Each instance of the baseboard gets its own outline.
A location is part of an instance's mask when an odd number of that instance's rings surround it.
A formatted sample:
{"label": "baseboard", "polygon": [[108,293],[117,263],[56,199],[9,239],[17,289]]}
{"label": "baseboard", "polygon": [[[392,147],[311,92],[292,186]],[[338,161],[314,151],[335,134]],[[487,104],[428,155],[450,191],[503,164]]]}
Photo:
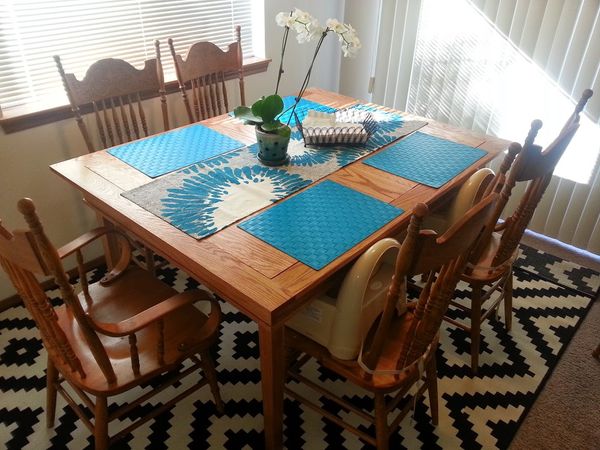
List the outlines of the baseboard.
{"label": "baseboard", "polygon": [[[17,293],[4,299],[0,300],[0,312],[22,303],[22,299]],[[84,264],[86,272],[93,270],[105,264],[105,260],[104,256],[100,256],[89,261]],[[43,290],[58,288],[53,279],[49,279],[41,282],[40,284]],[[78,272],[77,268],[73,268],[66,271],[70,279],[71,278],[78,276]]]}
{"label": "baseboard", "polygon": [[600,255],[594,254],[590,252],[573,246],[555,239],[527,229],[524,234],[521,243],[545,252],[594,270],[600,272]]}

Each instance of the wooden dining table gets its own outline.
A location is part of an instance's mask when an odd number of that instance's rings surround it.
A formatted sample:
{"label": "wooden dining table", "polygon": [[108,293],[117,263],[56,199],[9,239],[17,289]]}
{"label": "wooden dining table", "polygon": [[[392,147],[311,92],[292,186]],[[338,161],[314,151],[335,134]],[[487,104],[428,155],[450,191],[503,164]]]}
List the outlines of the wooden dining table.
{"label": "wooden dining table", "polygon": [[[379,239],[399,234],[407,225],[411,210],[420,201],[432,207],[442,202],[478,168],[486,164],[509,145],[506,140],[478,134],[429,120],[421,132],[485,150],[487,154],[443,186],[436,189],[387,173],[365,164],[359,160],[331,174],[326,178],[403,209],[405,212],[320,270],[313,269],[233,225],[202,239],[192,237],[122,196],[122,193],[150,182],[150,178],[103,150],[54,164],[50,168],[80,191],[86,203],[110,222],[132,234],[144,244],[233,305],[258,324],[264,419],[265,445],[268,449],[283,448],[283,393],[285,362],[284,336],[286,320],[297,311],[342,268],[350,263]],[[227,114],[201,122],[206,126],[248,144],[256,141],[253,129]],[[319,89],[308,89],[304,98],[336,108],[342,108],[357,103],[355,99]]]}

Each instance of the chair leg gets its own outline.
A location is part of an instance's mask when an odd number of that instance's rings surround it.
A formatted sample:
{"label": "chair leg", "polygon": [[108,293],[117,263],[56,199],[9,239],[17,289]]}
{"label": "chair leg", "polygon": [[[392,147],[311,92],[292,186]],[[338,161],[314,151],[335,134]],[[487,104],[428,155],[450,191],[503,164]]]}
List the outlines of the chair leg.
{"label": "chair leg", "polygon": [[95,450],[104,450],[108,449],[109,440],[108,435],[108,415],[107,398],[98,396],[97,395],[94,414],[94,430]]}
{"label": "chair leg", "polygon": [[387,422],[387,413],[384,394],[376,393],[375,396],[375,416],[376,438],[376,446],[377,450],[389,450],[389,428]]}
{"label": "chair leg", "polygon": [[431,358],[430,362],[426,365],[426,380],[430,406],[431,413],[432,423],[437,426],[439,421],[438,384],[437,375],[436,358],[435,360],[435,353]]}
{"label": "chair leg", "polygon": [[595,358],[600,359],[600,343],[593,352],[594,353],[592,353]]}
{"label": "chair leg", "polygon": [[512,308],[513,286],[513,273],[511,268],[508,274],[504,286],[503,290],[505,319],[505,326],[507,331],[510,331],[512,327]]}
{"label": "chair leg", "polygon": [[147,247],[143,247],[146,266],[147,271],[151,273],[154,276],[156,276],[156,269],[154,257],[154,252]]}
{"label": "chair leg", "polygon": [[49,355],[47,361],[46,386],[47,390],[46,395],[46,419],[48,428],[52,428],[54,425],[56,408],[57,392],[58,372]]}
{"label": "chair leg", "polygon": [[214,363],[210,354],[207,350],[200,353],[203,372],[207,379],[212,393],[214,397],[217,410],[220,414],[224,412],[224,405],[221,398],[218,384],[216,371],[214,365]]}
{"label": "chair leg", "polygon": [[471,368],[473,374],[477,374],[478,369],[480,346],[481,312],[481,306],[482,286],[478,284],[476,285],[472,285],[471,312],[471,323],[470,327],[471,331]]}

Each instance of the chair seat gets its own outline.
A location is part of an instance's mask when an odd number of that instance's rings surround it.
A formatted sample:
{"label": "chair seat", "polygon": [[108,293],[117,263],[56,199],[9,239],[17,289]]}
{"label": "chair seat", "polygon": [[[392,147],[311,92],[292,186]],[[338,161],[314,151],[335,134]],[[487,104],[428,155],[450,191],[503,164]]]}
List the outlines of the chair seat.
{"label": "chair seat", "polygon": [[[412,384],[420,378],[416,364],[412,364],[408,369],[396,375],[376,372],[395,371],[397,362],[400,356],[399,352],[408,336],[407,332],[414,317],[410,309],[401,316],[395,316],[390,327],[389,337],[386,341],[374,375],[370,377],[365,376],[365,372],[357,360],[350,361],[337,359],[330,354],[326,347],[291,329],[286,328],[286,344],[291,348],[308,354],[316,359],[325,367],[341,375],[361,387],[369,391],[386,393],[395,391],[408,384]],[[427,362],[435,352],[431,351],[427,356]]]}
{"label": "chair seat", "polygon": [[[187,357],[209,347],[216,337],[217,327],[212,330],[201,330],[208,317],[191,304],[182,307],[164,317],[164,363],[159,362],[157,345],[159,330],[155,323],[135,333],[139,352],[140,374],[136,375],[131,366],[129,338],[125,337],[112,337],[98,334],[115,371],[119,376],[115,384],[108,384],[89,348],[79,325],[65,305],[56,309],[59,322],[80,361],[87,376],[83,378],[72,372],[70,379],[84,391],[98,395],[105,394],[113,395],[127,390],[143,381],[174,368]],[[138,267],[131,266],[123,276],[108,286],[102,286],[98,283],[89,286],[89,291],[95,302],[88,307],[82,293],[78,297],[87,313],[97,322],[118,322],[128,318],[176,294],[176,291]],[[59,371],[69,371],[68,366],[58,364]]]}
{"label": "chair seat", "polygon": [[461,276],[461,279],[470,283],[482,283],[487,284],[492,283],[507,274],[510,270],[515,259],[518,254],[518,248],[511,257],[499,265],[493,267],[493,260],[498,251],[502,235],[499,233],[493,233],[488,244],[485,249],[482,255],[476,263],[468,266],[468,271]]}

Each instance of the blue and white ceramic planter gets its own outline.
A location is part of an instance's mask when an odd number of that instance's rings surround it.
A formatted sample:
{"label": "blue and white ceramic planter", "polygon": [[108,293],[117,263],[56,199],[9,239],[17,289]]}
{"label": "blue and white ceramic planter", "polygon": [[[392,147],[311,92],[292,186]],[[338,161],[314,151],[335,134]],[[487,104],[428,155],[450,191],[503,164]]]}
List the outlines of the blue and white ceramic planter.
{"label": "blue and white ceramic planter", "polygon": [[278,134],[267,133],[261,130],[259,124],[256,127],[256,134],[258,145],[258,159],[264,164],[268,166],[277,166],[285,164],[289,161],[289,156],[287,152],[290,136],[285,137]]}

